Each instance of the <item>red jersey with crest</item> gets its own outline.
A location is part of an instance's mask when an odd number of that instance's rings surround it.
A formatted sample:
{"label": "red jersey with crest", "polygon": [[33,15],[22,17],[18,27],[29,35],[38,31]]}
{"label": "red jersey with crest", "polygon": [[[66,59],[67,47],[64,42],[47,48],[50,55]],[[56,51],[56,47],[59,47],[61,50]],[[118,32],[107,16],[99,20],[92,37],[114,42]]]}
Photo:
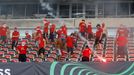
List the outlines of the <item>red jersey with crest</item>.
{"label": "red jersey with crest", "polygon": [[83,57],[89,57],[91,54],[91,49],[89,48],[85,48],[87,49],[84,49],[82,53]]}
{"label": "red jersey with crest", "polygon": [[25,45],[26,46],[18,46],[17,49],[19,52],[19,54],[26,54],[27,52],[27,48],[29,48]]}
{"label": "red jersey with crest", "polygon": [[[18,31],[14,31],[12,34],[12,40],[13,40],[17,41],[19,38],[20,33]],[[14,36],[18,36],[19,37],[14,37]]]}

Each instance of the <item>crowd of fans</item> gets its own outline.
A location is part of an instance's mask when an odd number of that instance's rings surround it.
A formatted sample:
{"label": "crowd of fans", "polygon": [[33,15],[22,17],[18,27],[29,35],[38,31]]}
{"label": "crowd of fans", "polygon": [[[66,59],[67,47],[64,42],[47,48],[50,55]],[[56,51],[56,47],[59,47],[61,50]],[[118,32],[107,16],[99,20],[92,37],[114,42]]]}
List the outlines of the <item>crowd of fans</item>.
{"label": "crowd of fans", "polygon": [[[27,48],[30,46],[27,46],[28,41],[30,40],[34,40],[38,49],[38,56],[42,58],[43,59],[45,58],[44,54],[45,50],[45,45],[49,43],[53,45],[53,47],[57,50],[58,58],[59,59],[62,55],[62,50],[66,50],[68,53],[68,55],[73,55],[73,52],[74,50],[77,46],[77,40],[81,39],[80,38],[78,35],[78,33],[80,33],[82,37],[86,38],[89,42],[90,41],[93,39],[95,39],[93,48],[88,47],[88,45],[84,48],[81,54],[82,54],[82,61],[89,61],[92,53],[93,55],[93,50],[102,49],[106,49],[106,45],[108,34],[108,32],[105,23],[99,24],[96,25],[96,30],[95,34],[92,29],[92,24],[93,23],[89,22],[86,24],[85,20],[82,20],[79,24],[79,32],[74,32],[69,35],[68,34],[68,29],[65,24],[63,25],[58,29],[56,29],[56,25],[55,24],[51,24],[47,19],[45,19],[43,20],[44,24],[43,28],[41,26],[37,26],[31,36],[28,32],[25,32],[25,38],[28,40],[20,40],[22,41],[21,45],[18,45],[18,42],[20,38],[20,33],[17,27],[15,27],[13,32],[11,33],[9,27],[5,24],[0,25],[0,43],[2,46],[6,46],[6,44],[10,38],[12,41],[12,49],[17,51],[19,53],[19,57],[18,58],[20,62],[25,62],[27,57],[26,56],[27,52]],[[127,51],[128,35],[129,31],[128,30],[124,25],[120,25],[120,26],[117,31],[117,34],[115,39],[115,43],[117,46],[117,55],[123,57],[126,55],[127,55]],[[11,38],[10,35],[11,34],[12,34]],[[43,31],[41,30],[43,29]]]}

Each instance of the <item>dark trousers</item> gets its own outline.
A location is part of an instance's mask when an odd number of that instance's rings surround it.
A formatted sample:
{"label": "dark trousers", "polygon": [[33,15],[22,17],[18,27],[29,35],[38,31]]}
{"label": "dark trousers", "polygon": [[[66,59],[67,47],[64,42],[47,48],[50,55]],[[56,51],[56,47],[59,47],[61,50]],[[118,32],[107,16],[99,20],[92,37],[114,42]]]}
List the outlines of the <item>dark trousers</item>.
{"label": "dark trousers", "polygon": [[12,49],[15,47],[17,47],[18,41],[13,40],[12,43]]}
{"label": "dark trousers", "polygon": [[86,62],[84,61],[89,62],[89,57],[82,57],[82,61],[84,62]]}
{"label": "dark trousers", "polygon": [[117,55],[121,55],[119,56],[124,57],[126,54],[127,56],[127,47],[125,46],[118,46],[117,49]]}
{"label": "dark trousers", "polygon": [[72,55],[73,53],[73,48],[69,47],[67,47],[68,54],[70,51],[71,53]]}
{"label": "dark trousers", "polygon": [[26,62],[27,56],[26,58],[26,54],[19,54],[19,58],[18,58],[20,62]]}
{"label": "dark trousers", "polygon": [[95,51],[97,45],[102,43],[102,39],[101,41],[98,37],[97,39],[96,37],[95,42],[93,47]]}

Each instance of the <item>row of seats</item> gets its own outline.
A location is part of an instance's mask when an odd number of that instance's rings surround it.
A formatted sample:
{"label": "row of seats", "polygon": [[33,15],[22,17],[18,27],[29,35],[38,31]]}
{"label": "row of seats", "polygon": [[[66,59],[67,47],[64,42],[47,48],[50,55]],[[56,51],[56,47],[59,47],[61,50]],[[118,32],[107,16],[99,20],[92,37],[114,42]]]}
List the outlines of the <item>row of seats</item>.
{"label": "row of seats", "polygon": [[[35,42],[33,41],[29,41],[29,44],[28,45],[32,47],[28,49],[27,58],[27,62],[40,62],[44,61],[48,62],[59,61],[63,62],[68,61],[77,62],[81,61],[82,55],[82,51],[85,45],[85,42],[81,40],[78,40],[77,42],[77,46],[74,50],[74,54],[69,56],[68,55],[67,51],[66,50],[62,50],[62,54],[63,54],[60,58],[59,60],[58,58],[57,51],[55,49],[57,48],[54,48],[51,44],[47,44],[46,48],[45,49],[45,60],[38,57],[38,52],[37,54],[38,49],[35,45]],[[93,56],[91,61],[96,62],[101,62],[103,61],[99,59],[98,56],[96,56],[98,55],[102,57],[106,59],[109,62],[115,61],[115,53],[114,42],[114,38],[112,37],[108,37],[106,45],[106,49],[104,50],[100,50],[102,49],[95,50],[96,54],[98,54],[96,55],[94,55]],[[19,62],[18,60],[18,56],[17,51],[11,49],[11,42],[8,42],[8,43],[5,48],[3,45],[0,49],[0,62]],[[134,61],[134,40],[130,38],[129,37],[128,48],[128,60],[130,61]],[[117,61],[126,61],[126,59],[124,58],[117,58],[116,62]],[[94,41],[93,39],[91,42],[90,40],[91,47],[93,47]]]}

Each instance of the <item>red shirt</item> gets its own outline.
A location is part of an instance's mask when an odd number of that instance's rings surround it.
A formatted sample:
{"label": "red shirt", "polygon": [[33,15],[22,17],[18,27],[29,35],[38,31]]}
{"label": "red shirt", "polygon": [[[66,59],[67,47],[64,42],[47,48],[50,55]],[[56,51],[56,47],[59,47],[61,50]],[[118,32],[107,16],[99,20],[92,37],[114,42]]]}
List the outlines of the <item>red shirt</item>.
{"label": "red shirt", "polygon": [[41,34],[42,36],[42,34],[41,30],[37,30],[37,34]]}
{"label": "red shirt", "polygon": [[41,35],[42,38],[42,34],[41,30],[37,30],[36,36],[35,40],[38,41],[39,40],[39,36],[37,35]]}
{"label": "red shirt", "polygon": [[76,41],[77,43],[77,37],[75,36],[72,37],[73,39],[74,44]]}
{"label": "red shirt", "polygon": [[[12,34],[12,40],[13,40],[17,41],[19,38],[19,34],[20,35],[18,31],[14,31]],[[14,37],[14,36],[18,36],[18,37]]]}
{"label": "red shirt", "polygon": [[86,24],[82,22],[82,23],[79,24],[79,31],[81,32],[85,32],[86,26]]}
{"label": "red shirt", "polygon": [[123,36],[121,35],[128,37],[129,30],[128,32],[127,28],[119,28],[118,30],[119,36]]}
{"label": "red shirt", "polygon": [[99,38],[101,37],[103,30],[104,29],[100,28],[96,31],[96,37]]}
{"label": "red shirt", "polygon": [[128,42],[127,38],[124,36],[119,36],[117,39],[117,45],[120,46],[126,46]]}
{"label": "red shirt", "polygon": [[18,46],[17,49],[20,53],[18,54],[26,54],[27,52],[27,48],[29,48],[25,45],[26,46]]}
{"label": "red shirt", "polygon": [[28,33],[25,38],[27,39],[31,39],[31,37]]}
{"label": "red shirt", "polygon": [[58,36],[58,38],[60,38],[62,34],[62,30],[60,28],[57,32]]}
{"label": "red shirt", "polygon": [[2,27],[0,25],[0,37],[2,33]]}
{"label": "red shirt", "polygon": [[87,33],[90,34],[92,34],[92,29],[91,25],[88,25],[87,29]]}
{"label": "red shirt", "polygon": [[119,28],[118,31],[119,36],[124,35],[124,37],[126,32],[124,28]]}
{"label": "red shirt", "polygon": [[53,24],[50,28],[50,33],[54,33],[55,31],[55,25]]}
{"label": "red shirt", "polygon": [[67,47],[69,47],[73,48],[73,38],[70,36],[68,36],[66,40],[67,41],[66,44],[67,42]]}
{"label": "red shirt", "polygon": [[44,23],[44,33],[48,33],[48,28],[49,24],[48,21],[45,25]]}
{"label": "red shirt", "polygon": [[43,38],[41,36],[38,41],[39,43],[39,48],[44,48],[45,46],[45,42]]}
{"label": "red shirt", "polygon": [[87,49],[84,49],[82,53],[83,57],[89,57],[91,54],[91,49],[89,48],[85,48]]}
{"label": "red shirt", "polygon": [[6,36],[7,30],[6,28],[2,27],[1,30],[1,36]]}
{"label": "red shirt", "polygon": [[67,35],[67,30],[66,26],[62,26],[62,28],[63,34]]}

